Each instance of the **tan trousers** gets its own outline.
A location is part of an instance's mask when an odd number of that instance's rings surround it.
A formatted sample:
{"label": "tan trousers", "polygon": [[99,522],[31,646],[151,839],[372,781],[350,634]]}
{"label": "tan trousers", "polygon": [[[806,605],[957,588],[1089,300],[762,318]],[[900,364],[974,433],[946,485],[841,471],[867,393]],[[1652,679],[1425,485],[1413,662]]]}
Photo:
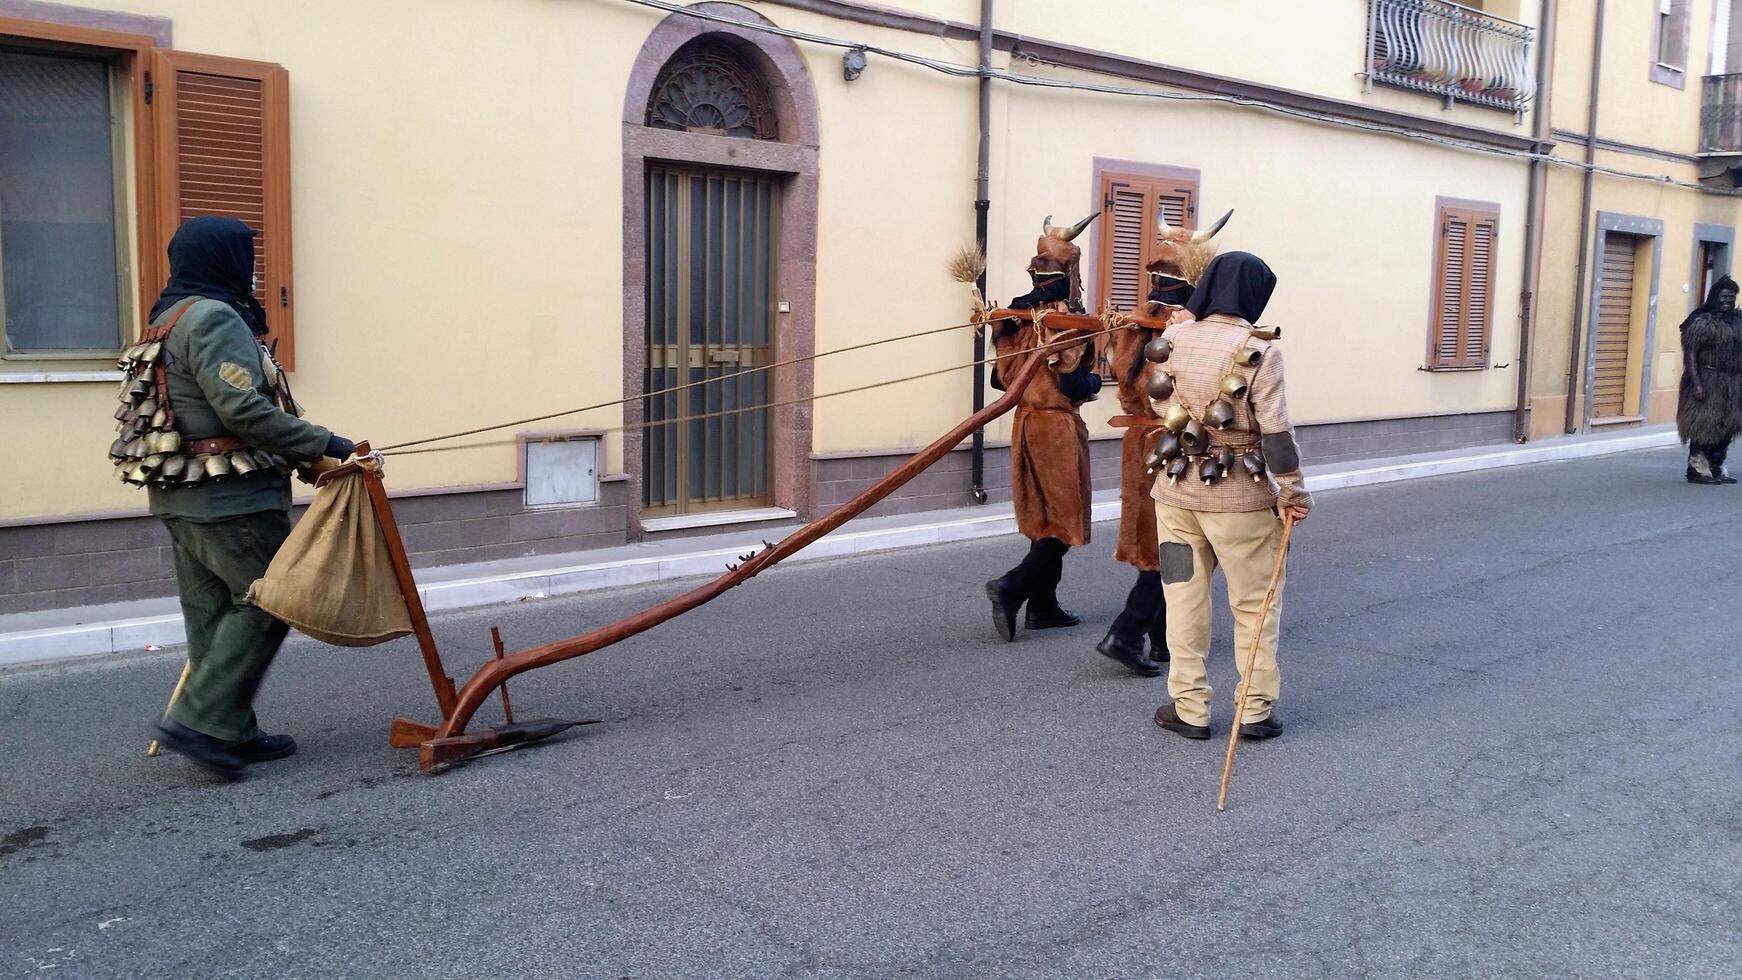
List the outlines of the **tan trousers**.
{"label": "tan trousers", "polygon": [[[1167,639],[1170,657],[1168,687],[1180,720],[1192,725],[1209,725],[1212,693],[1205,662],[1211,646],[1211,576],[1219,564],[1223,568],[1235,630],[1236,667],[1243,667],[1280,542],[1281,522],[1271,511],[1224,513],[1193,511],[1156,502],[1161,567],[1167,610]],[[1280,676],[1276,660],[1282,592],[1281,583],[1261,631],[1242,724],[1267,719],[1280,692]],[[1190,553],[1190,567],[1185,565],[1186,547]]]}

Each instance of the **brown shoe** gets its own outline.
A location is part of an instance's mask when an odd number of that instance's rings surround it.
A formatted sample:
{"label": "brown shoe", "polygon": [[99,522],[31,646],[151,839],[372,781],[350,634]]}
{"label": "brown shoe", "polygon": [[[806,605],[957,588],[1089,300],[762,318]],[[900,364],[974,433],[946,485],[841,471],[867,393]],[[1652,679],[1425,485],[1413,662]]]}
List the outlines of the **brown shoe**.
{"label": "brown shoe", "polygon": [[1154,723],[1158,726],[1192,740],[1208,740],[1211,736],[1211,729],[1207,726],[1199,726],[1186,723],[1179,718],[1175,705],[1171,701],[1159,706],[1154,715]]}

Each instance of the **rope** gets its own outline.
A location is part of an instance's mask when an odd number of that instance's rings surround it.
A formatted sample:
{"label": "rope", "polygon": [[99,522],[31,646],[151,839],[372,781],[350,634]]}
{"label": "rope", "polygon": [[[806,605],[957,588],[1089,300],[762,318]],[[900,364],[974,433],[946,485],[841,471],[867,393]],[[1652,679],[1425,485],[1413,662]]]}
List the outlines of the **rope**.
{"label": "rope", "polygon": [[[815,395],[709,413],[613,426],[598,430],[602,433],[636,431],[725,417],[814,402],[829,398],[868,391],[964,370],[1011,356],[994,354],[993,356],[927,372]],[[397,456],[454,451],[517,444],[519,439],[470,443],[459,446],[379,450],[382,454]],[[1086,342],[1129,327],[1124,324],[1089,333],[1081,333],[1069,338],[1043,345],[1022,353],[1040,354],[1054,348],[1062,348]]]}
{"label": "rope", "polygon": [[[626,404],[630,402],[673,394],[692,388],[733,379],[838,354],[858,351],[885,344],[919,338],[982,325],[976,321],[886,338],[743,369],[732,375],[706,379],[595,404],[497,424],[383,446],[379,451],[397,454],[411,447],[540,422],[575,414]],[[474,445],[490,445],[502,443],[480,443]]]}

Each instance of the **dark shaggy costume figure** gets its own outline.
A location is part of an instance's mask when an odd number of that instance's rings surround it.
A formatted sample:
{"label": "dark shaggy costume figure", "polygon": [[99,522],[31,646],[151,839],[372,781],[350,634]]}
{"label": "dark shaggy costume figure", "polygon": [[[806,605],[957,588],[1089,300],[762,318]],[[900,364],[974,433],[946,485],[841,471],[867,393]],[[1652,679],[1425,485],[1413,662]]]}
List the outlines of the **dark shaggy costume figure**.
{"label": "dark shaggy costume figure", "polygon": [[1719,279],[1712,287],[1705,302],[1682,323],[1680,330],[1685,366],[1678,393],[1677,425],[1679,437],[1691,447],[1686,475],[1687,481],[1702,484],[1736,483],[1723,468],[1729,445],[1742,430],[1742,312],[1736,311],[1737,284],[1727,276]]}

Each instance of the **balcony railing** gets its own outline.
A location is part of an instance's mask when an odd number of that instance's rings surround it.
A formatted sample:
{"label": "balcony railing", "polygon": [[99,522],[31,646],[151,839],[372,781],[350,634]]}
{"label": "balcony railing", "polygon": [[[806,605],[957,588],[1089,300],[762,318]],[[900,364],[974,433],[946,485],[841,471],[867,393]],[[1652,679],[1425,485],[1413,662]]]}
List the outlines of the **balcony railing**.
{"label": "balcony railing", "polygon": [[1535,35],[1531,27],[1444,0],[1370,0],[1366,80],[1369,87],[1376,82],[1441,96],[1449,103],[1461,102],[1522,113],[1534,94],[1530,49]]}
{"label": "balcony railing", "polygon": [[1701,114],[1700,152],[1718,154],[1742,154],[1742,73],[1704,77]]}

